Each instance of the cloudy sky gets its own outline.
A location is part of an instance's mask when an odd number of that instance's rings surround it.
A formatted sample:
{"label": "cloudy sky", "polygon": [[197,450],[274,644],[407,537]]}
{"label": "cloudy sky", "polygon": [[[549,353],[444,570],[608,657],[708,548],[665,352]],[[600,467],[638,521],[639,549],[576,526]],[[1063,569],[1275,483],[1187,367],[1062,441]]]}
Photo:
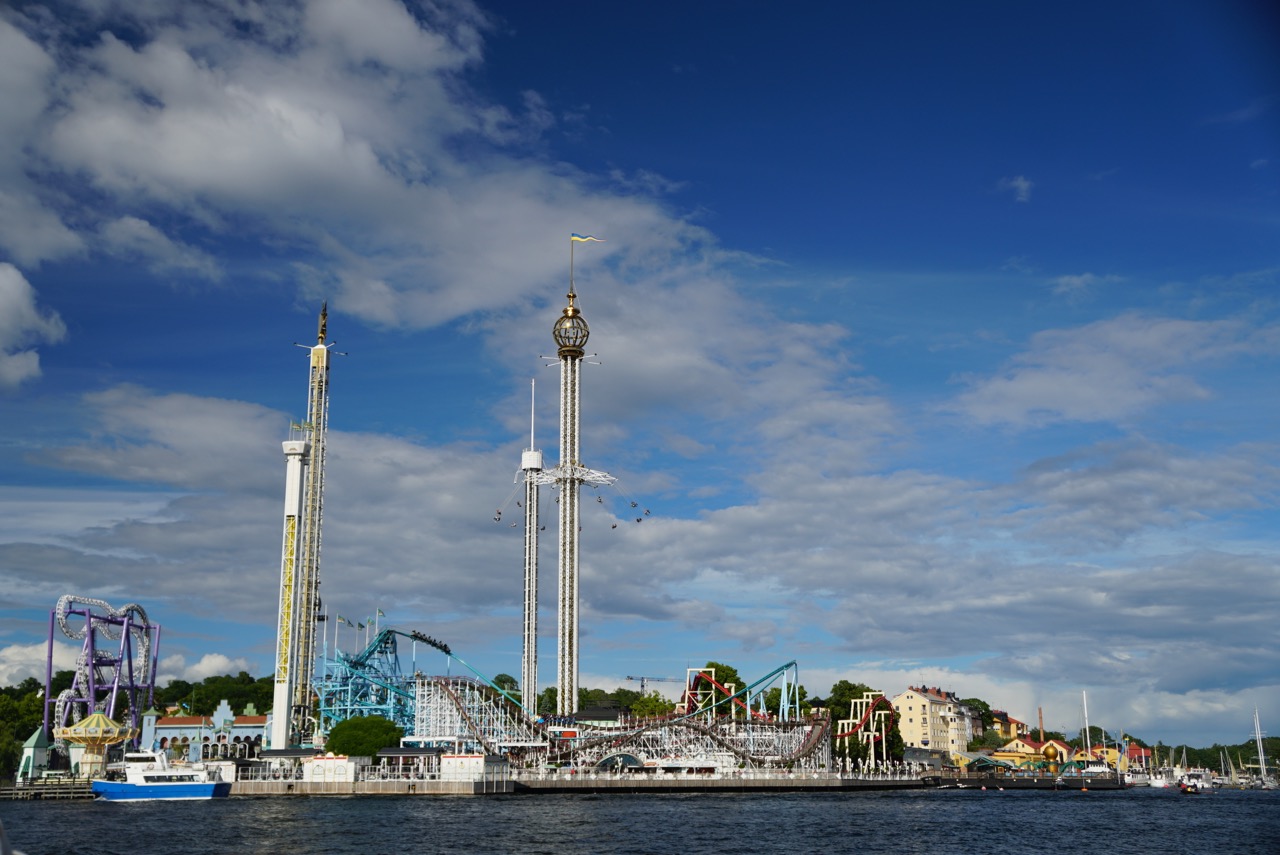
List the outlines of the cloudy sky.
{"label": "cloudy sky", "polygon": [[[536,442],[555,463],[557,399],[551,326],[565,302],[571,231],[607,238],[576,248],[576,284],[595,355],[583,371],[583,463],[618,476],[618,487],[587,493],[583,520],[582,685],[614,688],[628,675],[671,676],[715,658],[755,678],[794,658],[812,695],[847,677],[893,693],[926,682],[1071,731],[1087,689],[1091,723],[1171,743],[1239,742],[1250,735],[1253,707],[1280,729],[1277,394],[1280,341],[1280,24],[1267,2],[1092,2],[1071,5],[838,3],[800,17],[765,2],[605,4],[497,2],[72,0],[7,4],[0,17],[0,683],[16,682],[43,662],[49,610],[64,592],[144,605],[159,624],[165,677],[272,668],[286,436],[305,408],[308,344],[324,299],[335,348],[321,594],[329,610],[359,621],[383,608],[392,624],[437,636],[483,672],[519,674],[522,545],[513,479],[529,435],[530,380],[537,380]],[[542,552],[542,678],[554,675],[554,542]]]}

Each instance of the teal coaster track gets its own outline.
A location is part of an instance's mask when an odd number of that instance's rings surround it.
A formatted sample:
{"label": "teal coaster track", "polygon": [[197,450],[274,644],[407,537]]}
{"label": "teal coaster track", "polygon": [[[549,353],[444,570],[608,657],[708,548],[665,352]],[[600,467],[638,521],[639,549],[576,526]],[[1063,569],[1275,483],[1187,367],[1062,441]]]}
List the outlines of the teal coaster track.
{"label": "teal coaster track", "polygon": [[[830,767],[830,720],[824,716],[813,718],[801,714],[796,662],[789,662],[741,689],[720,684],[706,671],[691,671],[681,701],[675,713],[652,719],[625,719],[609,726],[527,716],[520,700],[451,652],[447,645],[423,635],[383,628],[366,648],[355,654],[340,653],[326,662],[326,674],[318,681],[320,732],[328,733],[336,724],[356,716],[380,715],[398,724],[413,744],[508,756],[516,765],[540,769],[544,764],[607,768],[612,765],[670,763],[699,768]],[[427,676],[417,669],[417,647],[419,643],[446,654],[449,664],[456,660],[469,674]],[[412,643],[410,665],[403,668],[400,646],[407,640]]]}
{"label": "teal coaster track", "polygon": [[[389,627],[381,630],[363,650],[353,653],[338,651],[324,662],[324,672],[316,687],[319,704],[319,731],[326,734],[337,724],[353,717],[376,715],[387,718],[403,729],[406,735],[414,734],[416,715],[416,682],[422,676],[417,666],[418,645],[436,650],[465,667],[484,684],[505,699],[519,705],[519,701],[493,683],[490,679],[453,654],[447,644],[416,631],[408,632]],[[408,668],[402,666],[400,652],[404,640],[410,643]]]}

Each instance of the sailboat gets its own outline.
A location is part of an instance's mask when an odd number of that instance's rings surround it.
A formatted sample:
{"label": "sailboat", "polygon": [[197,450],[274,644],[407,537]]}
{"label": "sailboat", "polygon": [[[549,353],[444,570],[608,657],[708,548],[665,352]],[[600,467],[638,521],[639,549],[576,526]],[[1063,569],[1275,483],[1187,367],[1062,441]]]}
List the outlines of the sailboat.
{"label": "sailboat", "polygon": [[1268,774],[1259,716],[1257,708],[1255,706],[1254,719],[1255,742],[1257,751],[1258,773],[1255,786],[1264,789],[1276,789],[1276,782]]}

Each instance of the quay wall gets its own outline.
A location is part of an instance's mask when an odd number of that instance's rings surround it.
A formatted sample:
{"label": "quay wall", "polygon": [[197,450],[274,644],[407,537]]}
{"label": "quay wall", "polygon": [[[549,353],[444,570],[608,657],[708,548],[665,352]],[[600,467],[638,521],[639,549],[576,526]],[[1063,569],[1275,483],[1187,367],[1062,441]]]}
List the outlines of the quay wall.
{"label": "quay wall", "polygon": [[736,792],[817,792],[919,789],[925,785],[918,779],[878,779],[844,778],[833,776],[807,777],[770,776],[750,777],[707,777],[703,778],[624,776],[523,778],[516,781],[516,792],[535,794],[566,793],[605,793]]}
{"label": "quay wall", "polygon": [[510,780],[464,781],[418,780],[389,780],[347,781],[275,781],[249,780],[233,782],[231,796],[275,796],[378,795],[398,796],[415,795],[477,795],[511,793],[515,791],[514,783]]}

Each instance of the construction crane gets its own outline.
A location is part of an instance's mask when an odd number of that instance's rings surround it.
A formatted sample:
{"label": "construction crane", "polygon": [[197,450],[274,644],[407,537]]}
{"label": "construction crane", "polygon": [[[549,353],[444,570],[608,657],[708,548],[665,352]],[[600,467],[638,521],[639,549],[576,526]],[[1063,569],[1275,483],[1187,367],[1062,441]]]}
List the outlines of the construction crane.
{"label": "construction crane", "polygon": [[634,681],[638,680],[640,684],[640,691],[642,695],[646,692],[646,687],[648,682],[668,682],[685,684],[686,680],[682,678],[652,677],[650,676],[626,676],[625,679],[629,681]]}

